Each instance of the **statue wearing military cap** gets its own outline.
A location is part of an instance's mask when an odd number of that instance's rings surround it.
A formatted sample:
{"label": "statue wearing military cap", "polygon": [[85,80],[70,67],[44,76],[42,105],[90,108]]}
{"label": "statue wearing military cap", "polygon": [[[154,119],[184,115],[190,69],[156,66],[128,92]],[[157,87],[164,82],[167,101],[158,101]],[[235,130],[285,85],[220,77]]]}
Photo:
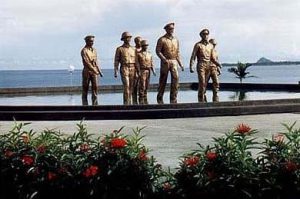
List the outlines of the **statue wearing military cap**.
{"label": "statue wearing military cap", "polygon": [[203,35],[209,35],[209,30],[208,29],[204,29],[200,31],[200,36]]}
{"label": "statue wearing military cap", "polygon": [[95,36],[91,35],[87,35],[84,39],[86,43],[85,47],[81,50],[81,55],[84,68],[83,67],[82,76],[82,104],[84,105],[88,105],[87,95],[90,82],[92,85],[92,102],[93,106],[98,104],[97,98],[98,90],[98,75],[103,76],[102,72],[101,71],[97,57],[97,53],[95,48],[93,47],[94,41]]}
{"label": "statue wearing military cap", "polygon": [[164,26],[166,33],[164,36],[160,37],[157,43],[156,49],[156,53],[159,58],[160,58],[161,62],[160,75],[158,91],[157,98],[157,102],[160,104],[164,103],[163,101],[163,97],[167,81],[169,71],[171,74],[171,84],[170,99],[170,103],[177,103],[177,96],[179,84],[179,78],[177,66],[179,64],[183,72],[184,68],[181,62],[180,54],[179,49],[179,41],[173,36],[174,32],[174,28],[175,24],[173,23],[169,23]]}
{"label": "statue wearing military cap", "polygon": [[147,92],[150,82],[150,70],[152,71],[153,75],[156,75],[153,63],[153,59],[151,53],[147,51],[149,43],[145,40],[142,40],[141,42],[142,50],[138,53],[137,54],[137,64],[136,62],[138,72],[139,74],[139,103],[142,104],[148,104],[147,96]]}
{"label": "statue wearing military cap", "polygon": [[121,40],[124,42],[123,45],[119,46],[116,50],[114,62],[114,75],[116,79],[118,75],[119,66],[120,64],[120,72],[123,85],[123,103],[126,104],[132,104],[132,96],[134,85],[134,84],[136,77],[136,53],[135,48],[130,45],[131,40],[132,36],[129,32],[123,32],[121,36]]}
{"label": "statue wearing military cap", "polygon": [[[211,69],[212,63],[217,67],[221,67],[221,66],[216,58],[213,45],[209,42],[209,31],[208,29],[204,29],[200,31],[200,33],[201,41],[196,43],[194,46],[192,54],[190,60],[190,72],[193,73],[194,71],[193,65],[196,58],[197,58],[197,62],[198,84],[198,102],[206,102],[206,95],[205,97],[207,83],[208,79],[208,75],[213,74],[216,72],[215,68]],[[218,84],[215,84],[215,87],[213,88],[214,96],[218,96],[216,94],[218,90]],[[212,100],[214,101],[218,101],[217,97],[216,97]]]}
{"label": "statue wearing military cap", "polygon": [[[137,70],[136,69],[136,74],[133,87],[132,100],[133,104],[138,104],[138,92],[139,88],[138,90],[139,82],[139,75]],[[136,53],[139,53],[142,49],[141,44],[142,38],[139,36],[137,36],[134,38],[135,48]]]}

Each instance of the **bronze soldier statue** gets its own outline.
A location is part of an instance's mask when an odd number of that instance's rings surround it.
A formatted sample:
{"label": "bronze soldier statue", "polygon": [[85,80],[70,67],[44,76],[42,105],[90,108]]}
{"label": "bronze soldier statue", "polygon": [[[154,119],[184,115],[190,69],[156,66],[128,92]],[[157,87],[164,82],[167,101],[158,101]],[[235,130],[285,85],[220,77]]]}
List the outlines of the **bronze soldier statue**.
{"label": "bronze soldier statue", "polygon": [[[139,77],[137,72],[136,74],[136,78],[135,76],[133,91],[132,96],[133,104],[137,104],[138,98],[137,100],[138,93]],[[142,49],[141,44],[142,38],[139,36],[138,36],[134,38],[135,46],[136,53],[139,53]]]}
{"label": "bronze soldier statue", "polygon": [[98,90],[98,76],[99,74],[102,78],[103,76],[97,58],[97,52],[95,48],[93,47],[94,41],[95,36],[89,35],[84,38],[86,43],[85,47],[81,50],[81,55],[84,68],[83,67],[82,76],[82,104],[84,105],[88,105],[88,102],[87,97],[90,81],[92,85],[92,102],[93,106],[98,104],[97,98]]}
{"label": "bronze soldier statue", "polygon": [[157,97],[157,101],[159,104],[163,104],[163,97],[168,76],[169,70],[171,74],[171,84],[170,99],[170,103],[177,103],[177,96],[179,84],[179,77],[177,67],[177,62],[184,72],[184,68],[181,62],[180,58],[179,45],[179,41],[173,36],[174,32],[174,28],[175,24],[174,23],[170,23],[166,25],[165,24],[164,30],[165,28],[166,33],[164,36],[160,37],[157,43],[156,49],[156,53],[161,60],[161,63],[160,74],[158,92]]}
{"label": "bronze soldier statue", "polygon": [[130,45],[130,42],[132,37],[130,33],[128,32],[123,32],[121,38],[122,41],[124,42],[122,46],[118,47],[116,50],[114,62],[114,74],[115,78],[117,78],[119,65],[120,63],[120,72],[122,80],[124,92],[123,90],[123,103],[126,105],[132,104],[132,97],[134,81],[136,76],[136,53],[135,48]]}
{"label": "bronze soldier statue", "polygon": [[190,72],[193,73],[194,71],[193,65],[196,58],[197,58],[197,63],[198,81],[199,85],[198,86],[198,102],[205,102],[206,100],[205,91],[206,93],[206,77],[207,71],[209,71],[211,64],[212,63],[216,65],[217,67],[221,67],[221,66],[214,56],[213,45],[209,43],[209,30],[207,29],[203,29],[200,33],[201,41],[196,43],[194,46],[192,54],[190,60]]}
{"label": "bronze soldier statue", "polygon": [[153,63],[153,59],[151,53],[147,51],[149,43],[145,40],[142,40],[141,43],[142,48],[141,52],[137,53],[137,68],[139,75],[139,103],[142,104],[148,104],[147,93],[148,88],[150,83],[150,69],[155,77],[156,75],[156,74]]}
{"label": "bronze soldier statue", "polygon": [[[219,88],[219,81],[218,77],[221,73],[220,66],[218,66],[212,62],[209,68],[209,69],[206,74],[206,85],[209,81],[211,77],[212,81],[212,85],[213,95],[213,102],[218,102],[219,100],[218,94]],[[210,43],[213,45],[213,55],[215,60],[219,62],[218,58],[218,54],[216,50],[217,41],[216,43],[215,39],[210,39],[209,42]]]}

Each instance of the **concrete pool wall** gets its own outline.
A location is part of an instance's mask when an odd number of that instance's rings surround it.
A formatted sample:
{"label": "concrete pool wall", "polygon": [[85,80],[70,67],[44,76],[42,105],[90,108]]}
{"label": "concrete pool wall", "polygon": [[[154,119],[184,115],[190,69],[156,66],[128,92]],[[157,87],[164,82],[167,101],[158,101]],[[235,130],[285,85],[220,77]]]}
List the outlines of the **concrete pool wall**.
{"label": "concrete pool wall", "polygon": [[[255,90],[262,91],[260,90],[269,91],[281,91],[300,92],[300,84],[266,84],[244,83],[243,84],[237,83],[220,83],[220,90],[229,90],[231,91],[244,89],[245,90],[251,90],[251,91]],[[82,91],[82,86],[75,86],[73,87],[43,87],[21,88],[0,88],[0,94],[24,94],[43,93],[47,93],[51,94],[56,93],[66,93],[64,92],[73,93],[78,93]],[[99,85],[99,92],[123,92],[123,85]],[[190,82],[192,83],[180,83],[180,90],[197,90],[198,86],[198,83]],[[158,84],[151,84],[149,90],[154,91],[158,88]],[[211,89],[212,85],[210,82],[208,85],[208,89]],[[170,85],[168,82],[166,89],[170,89]]]}

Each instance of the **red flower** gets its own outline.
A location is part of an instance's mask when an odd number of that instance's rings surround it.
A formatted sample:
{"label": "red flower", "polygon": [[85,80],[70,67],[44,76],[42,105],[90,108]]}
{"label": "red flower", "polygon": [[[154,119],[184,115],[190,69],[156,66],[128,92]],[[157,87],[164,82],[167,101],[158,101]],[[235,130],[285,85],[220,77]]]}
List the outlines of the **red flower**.
{"label": "red flower", "polygon": [[46,149],[46,146],[42,144],[38,146],[36,150],[38,151],[36,152],[42,153],[40,154],[45,153]]}
{"label": "red flower", "polygon": [[244,123],[240,124],[236,127],[235,131],[243,135],[246,134],[247,134],[251,131],[251,127],[246,124],[242,124]]}
{"label": "red flower", "polygon": [[92,165],[86,169],[83,173],[83,176],[87,177],[91,177],[96,175],[99,171],[99,168],[96,166]]}
{"label": "red flower", "polygon": [[282,133],[278,133],[278,134],[272,136],[272,140],[275,142],[279,143],[283,143],[284,139],[284,135]]}
{"label": "red flower", "polygon": [[114,148],[123,148],[127,145],[127,141],[125,139],[121,138],[113,138],[111,141],[111,147]]}
{"label": "red flower", "polygon": [[208,152],[207,151],[206,156],[209,161],[213,161],[217,158],[217,154],[214,152]]}
{"label": "red flower", "polygon": [[25,165],[29,166],[33,164],[34,160],[34,158],[32,156],[28,155],[24,155],[21,159],[24,165]]}
{"label": "red flower", "polygon": [[146,151],[144,149],[139,153],[138,157],[140,160],[145,161],[149,159],[147,156]]}
{"label": "red flower", "polygon": [[85,143],[85,144],[80,145],[80,151],[85,152],[89,151],[90,150],[90,146],[89,145]]}
{"label": "red flower", "polygon": [[57,174],[56,174],[52,172],[48,172],[48,173],[47,177],[49,181],[53,180],[57,178]]}
{"label": "red flower", "polygon": [[7,157],[8,158],[14,155],[14,152],[11,151],[7,149],[7,151],[6,149],[4,153],[5,157]]}
{"label": "red flower", "polygon": [[290,172],[293,172],[297,170],[298,168],[298,166],[295,162],[289,161],[285,163],[285,169]]}
{"label": "red flower", "polygon": [[193,167],[196,166],[199,162],[200,158],[197,156],[192,156],[190,157],[186,157],[183,162],[185,162],[183,163],[187,166]]}

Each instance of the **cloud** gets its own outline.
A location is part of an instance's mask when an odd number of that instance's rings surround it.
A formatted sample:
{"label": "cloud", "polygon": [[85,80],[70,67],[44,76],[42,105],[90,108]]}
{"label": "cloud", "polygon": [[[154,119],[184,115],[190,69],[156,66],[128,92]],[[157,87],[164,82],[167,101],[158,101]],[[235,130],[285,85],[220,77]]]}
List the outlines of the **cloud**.
{"label": "cloud", "polygon": [[255,61],[261,56],[266,55],[273,59],[278,60],[286,58],[292,59],[300,56],[300,52],[294,49],[292,54],[291,49],[295,44],[300,45],[300,39],[295,36],[300,34],[300,27],[297,25],[300,19],[299,11],[300,9],[300,1],[289,0],[284,2],[277,0],[263,0],[259,1],[247,0],[230,0],[216,1],[192,0],[190,1],[182,1],[176,6],[172,8],[171,13],[178,23],[178,32],[185,41],[186,48],[191,48],[192,44],[199,39],[198,33],[202,28],[206,27],[211,30],[212,36],[216,37],[219,42],[219,49],[222,58],[228,61],[233,61],[240,59],[251,61]]}
{"label": "cloud", "polygon": [[[121,44],[120,35],[123,31],[129,31],[134,35],[140,35],[149,40],[150,48],[153,53],[158,37],[164,34],[163,25],[173,20],[176,24],[176,34],[180,41],[182,55],[187,65],[193,45],[199,40],[199,31],[203,28],[210,28],[211,36],[216,38],[218,42],[218,48],[221,60],[225,62],[246,61],[256,61],[259,57],[264,56],[275,60],[296,59],[300,56],[299,48],[300,44],[300,28],[298,24],[300,17],[298,13],[300,9],[300,1],[287,0],[283,3],[279,0],[220,0],[216,1],[198,0],[62,0],[2,0],[0,10],[0,32],[1,38],[0,43],[1,47],[0,52],[0,69],[5,67],[2,63],[16,63],[12,60],[18,59],[21,66],[23,59],[30,65],[30,59],[33,64],[39,64],[31,58],[36,57],[40,60],[66,60],[72,62],[80,62],[79,52],[83,44],[83,37],[87,34],[96,34],[96,47],[104,63],[104,67],[111,68],[115,48]],[[50,61],[46,63],[55,63]]]}

